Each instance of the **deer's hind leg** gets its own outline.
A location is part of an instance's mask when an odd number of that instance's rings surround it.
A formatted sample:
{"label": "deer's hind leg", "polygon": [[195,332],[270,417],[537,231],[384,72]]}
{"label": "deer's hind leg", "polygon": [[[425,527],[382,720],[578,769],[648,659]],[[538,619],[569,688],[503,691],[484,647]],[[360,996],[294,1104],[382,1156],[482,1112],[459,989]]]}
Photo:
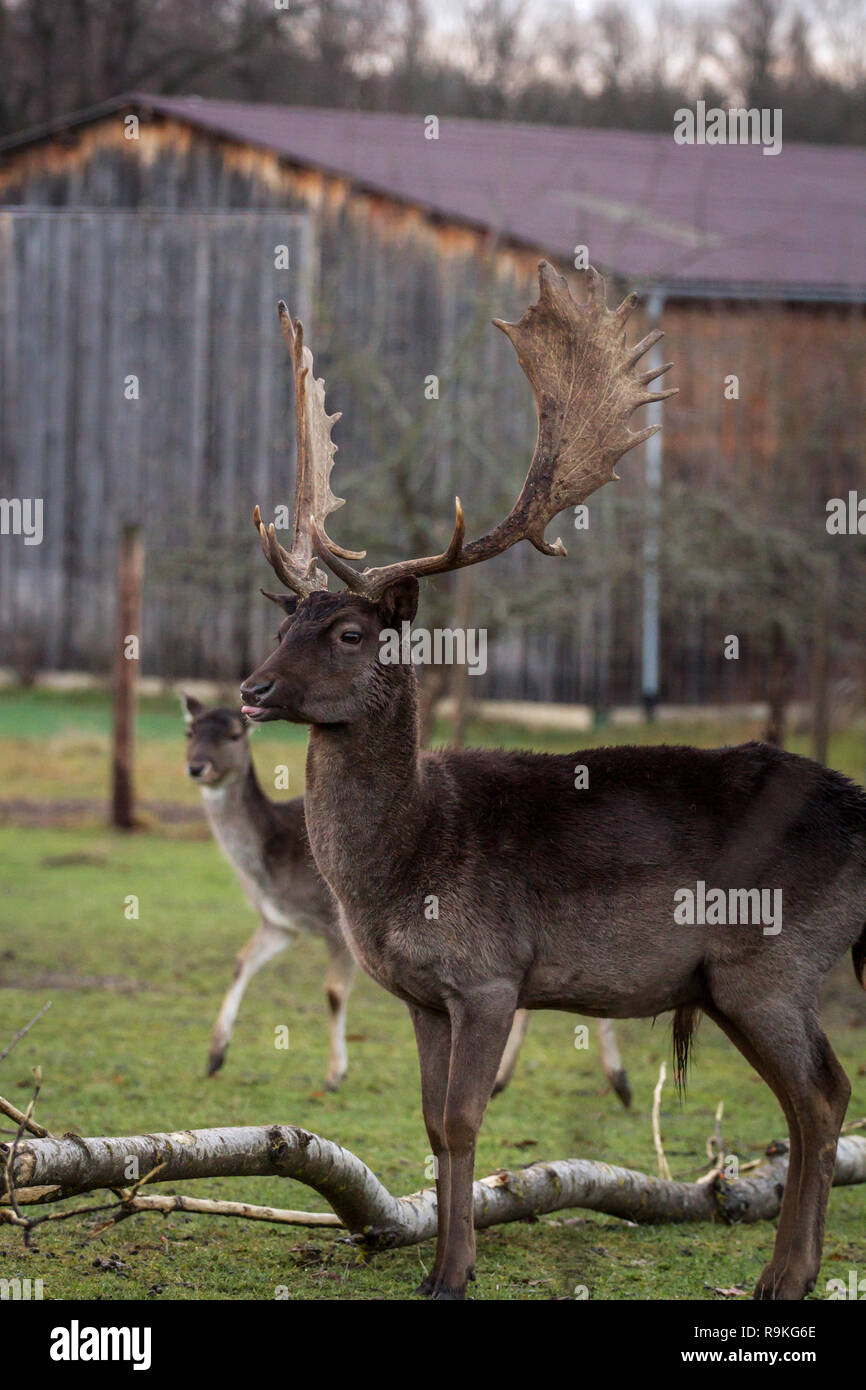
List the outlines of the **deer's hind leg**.
{"label": "deer's hind leg", "polygon": [[348,1063],[345,1035],[348,1001],[356,971],[355,963],[348,949],[342,946],[335,949],[329,948],[329,959],[325,979],[325,988],[329,1011],[330,1031],[330,1048],[328,1068],[324,1084],[326,1089],[334,1091],[338,1089],[346,1074]]}
{"label": "deer's hind leg", "polygon": [[741,997],[724,1005],[713,989],[715,1008],[706,1009],[775,1092],[786,1115],[790,1141],[789,1164],[773,1255],[760,1276],[753,1296],[757,1299],[784,1300],[801,1299],[814,1288],[820,1266],[826,1210],[834,1171],[837,1141],[850,1094],[850,1083],[820,1026],[814,1006],[804,1006],[791,997],[759,997],[756,1003],[745,1004]]}
{"label": "deer's hind leg", "polygon": [[513,1076],[520,1050],[528,1028],[530,1015],[527,1009],[516,1009],[511,1029],[506,1042],[493,1088],[493,1095],[499,1094],[507,1087]]}
{"label": "deer's hind leg", "polygon": [[223,1065],[241,1000],[249,982],[266,963],[288,946],[291,938],[289,932],[262,919],[257,929],[237,954],[232,982],[224,997],[212,1034],[208,1062],[207,1075],[212,1075]]}
{"label": "deer's hind leg", "polygon": [[612,1020],[602,1017],[597,1024],[597,1032],[600,1046],[603,1069],[609,1083],[626,1109],[631,1108],[632,1094],[628,1076],[623,1066],[618,1046],[615,1029]]}

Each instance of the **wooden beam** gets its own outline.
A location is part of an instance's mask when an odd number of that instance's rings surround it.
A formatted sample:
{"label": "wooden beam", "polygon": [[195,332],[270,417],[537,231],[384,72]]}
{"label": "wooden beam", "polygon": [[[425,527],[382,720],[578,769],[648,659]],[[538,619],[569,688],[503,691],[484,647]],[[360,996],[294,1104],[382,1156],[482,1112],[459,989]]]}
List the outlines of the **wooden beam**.
{"label": "wooden beam", "polygon": [[136,826],[134,796],[134,741],[140,645],[141,596],[144,564],[144,547],[140,526],[126,522],[121,529],[117,563],[117,594],[113,670],[113,737],[111,803],[111,825],[116,829],[131,830]]}

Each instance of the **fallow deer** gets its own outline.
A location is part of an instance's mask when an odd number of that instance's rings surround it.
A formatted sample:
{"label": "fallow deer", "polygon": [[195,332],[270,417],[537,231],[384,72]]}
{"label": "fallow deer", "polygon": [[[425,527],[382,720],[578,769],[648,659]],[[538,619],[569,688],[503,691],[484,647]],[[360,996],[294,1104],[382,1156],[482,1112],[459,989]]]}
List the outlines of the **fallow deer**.
{"label": "fallow deer", "polygon": [[[545,541],[546,524],[614,477],[614,462],[659,427],[630,432],[626,423],[636,406],[674,394],[646,389],[667,367],[638,372],[636,363],[661,335],[657,329],[628,349],[625,329],[636,295],[608,310],[602,277],[588,271],[586,304],[575,304],[566,282],[542,261],[539,298],[515,325],[495,321],[511,340],[537,400],[538,438],[526,480],[512,512],[488,534],[466,546],[460,502],[451,543],[442,554],[357,572],[323,527],[339,501],[331,495],[332,426],[300,327],[279,307],[294,366],[298,457],[294,534],[290,552],[253,515],[266,556],[287,589],[279,647],[241,686],[245,713],[253,721],[286,720],[310,724],[305,801],[307,827],[316,863],[338,899],[342,926],[363,969],[409,1005],[419,1045],[423,1115],[437,1164],[438,1236],[434,1266],[419,1291],[443,1300],[463,1297],[475,1263],[472,1185],[476,1139],[516,1009],[552,1008],[610,1017],[648,1017],[671,1011],[679,1075],[684,1076],[694,1025],[701,1010],[714,1019],[776,1093],[790,1129],[789,1166],[774,1251],[757,1282],[756,1298],[801,1299],[817,1281],[835,1148],[851,1087],[818,1021],[818,990],[838,955],[850,948],[861,985],[866,956],[866,793],[833,771],[761,743],[710,751],[676,746],[595,748],[570,756],[454,749],[419,758],[415,676],[411,666],[379,661],[380,633],[416,616],[419,578],[486,561],[525,538],[547,556],[564,555],[564,545]],[[676,919],[683,892],[703,883],[743,905],[770,888],[783,893],[784,925],[768,934],[748,919],[721,926],[719,913],[688,926]],[[318,560],[346,586],[332,595]],[[588,768],[588,786],[575,790],[575,761]],[[424,910],[433,894],[439,902],[435,921]]]}
{"label": "fallow deer", "polygon": [[[200,787],[204,809],[218,845],[236,872],[249,901],[259,915],[261,924],[237,954],[233,979],[225,995],[212,1034],[206,1074],[214,1075],[224,1063],[238,1011],[247,986],[260,969],[305,932],[325,940],[329,958],[324,984],[330,1023],[330,1055],[324,1088],[337,1091],[347,1071],[346,1026],[348,1000],[356,968],[339,926],[333,897],[316,870],[308,845],[302,797],[287,803],[271,803],[257,780],[248,739],[248,721],[239,711],[207,707],[189,694],[181,698],[187,730],[187,771]],[[611,1022],[603,1019],[597,1024],[602,1063],[608,1082],[627,1108],[632,1095]],[[511,1080],[528,1024],[528,1012],[518,1010],[495,1083],[495,1092],[502,1092]]]}
{"label": "fallow deer", "polygon": [[213,1030],[208,1061],[208,1075],[213,1075],[224,1063],[240,1003],[250,981],[259,970],[303,933],[323,938],[329,955],[324,984],[330,1021],[330,1053],[324,1086],[336,1091],[347,1072],[346,1031],[347,1005],[355,974],[355,963],[341,931],[332,894],[318,873],[309,850],[302,798],[273,803],[263,792],[256,775],[249,744],[247,720],[238,711],[207,707],[188,694],[182,700],[187,728],[187,771],[201,789],[202,801],[214,838],[238,877],[251,906],[259,915],[259,926],[237,955],[232,983],[226,992]]}

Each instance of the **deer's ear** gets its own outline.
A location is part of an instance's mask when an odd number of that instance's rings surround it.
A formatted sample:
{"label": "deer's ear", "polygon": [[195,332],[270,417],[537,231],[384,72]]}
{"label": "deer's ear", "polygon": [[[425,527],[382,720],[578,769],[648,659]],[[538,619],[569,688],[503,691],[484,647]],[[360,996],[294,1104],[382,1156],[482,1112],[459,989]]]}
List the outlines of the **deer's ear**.
{"label": "deer's ear", "polygon": [[260,589],[262,595],[282,608],[286,615],[292,616],[295,612],[299,602],[299,595],[291,594],[277,594]]}
{"label": "deer's ear", "polygon": [[185,721],[187,724],[191,724],[195,718],[203,712],[204,708],[203,704],[194,697],[182,692],[180,698]]}
{"label": "deer's ear", "polygon": [[407,576],[397,580],[386,588],[380,598],[377,605],[380,616],[386,626],[392,627],[404,621],[412,622],[416,614],[419,600],[419,581],[413,576]]}

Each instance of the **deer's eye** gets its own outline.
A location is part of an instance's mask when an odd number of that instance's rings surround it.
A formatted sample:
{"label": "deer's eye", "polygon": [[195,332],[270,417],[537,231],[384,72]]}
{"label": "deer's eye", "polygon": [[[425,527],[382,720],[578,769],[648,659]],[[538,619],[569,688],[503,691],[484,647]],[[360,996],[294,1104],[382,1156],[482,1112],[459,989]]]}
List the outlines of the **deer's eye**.
{"label": "deer's eye", "polygon": [[348,645],[358,645],[362,640],[363,634],[356,630],[349,629],[340,633],[340,641]]}

